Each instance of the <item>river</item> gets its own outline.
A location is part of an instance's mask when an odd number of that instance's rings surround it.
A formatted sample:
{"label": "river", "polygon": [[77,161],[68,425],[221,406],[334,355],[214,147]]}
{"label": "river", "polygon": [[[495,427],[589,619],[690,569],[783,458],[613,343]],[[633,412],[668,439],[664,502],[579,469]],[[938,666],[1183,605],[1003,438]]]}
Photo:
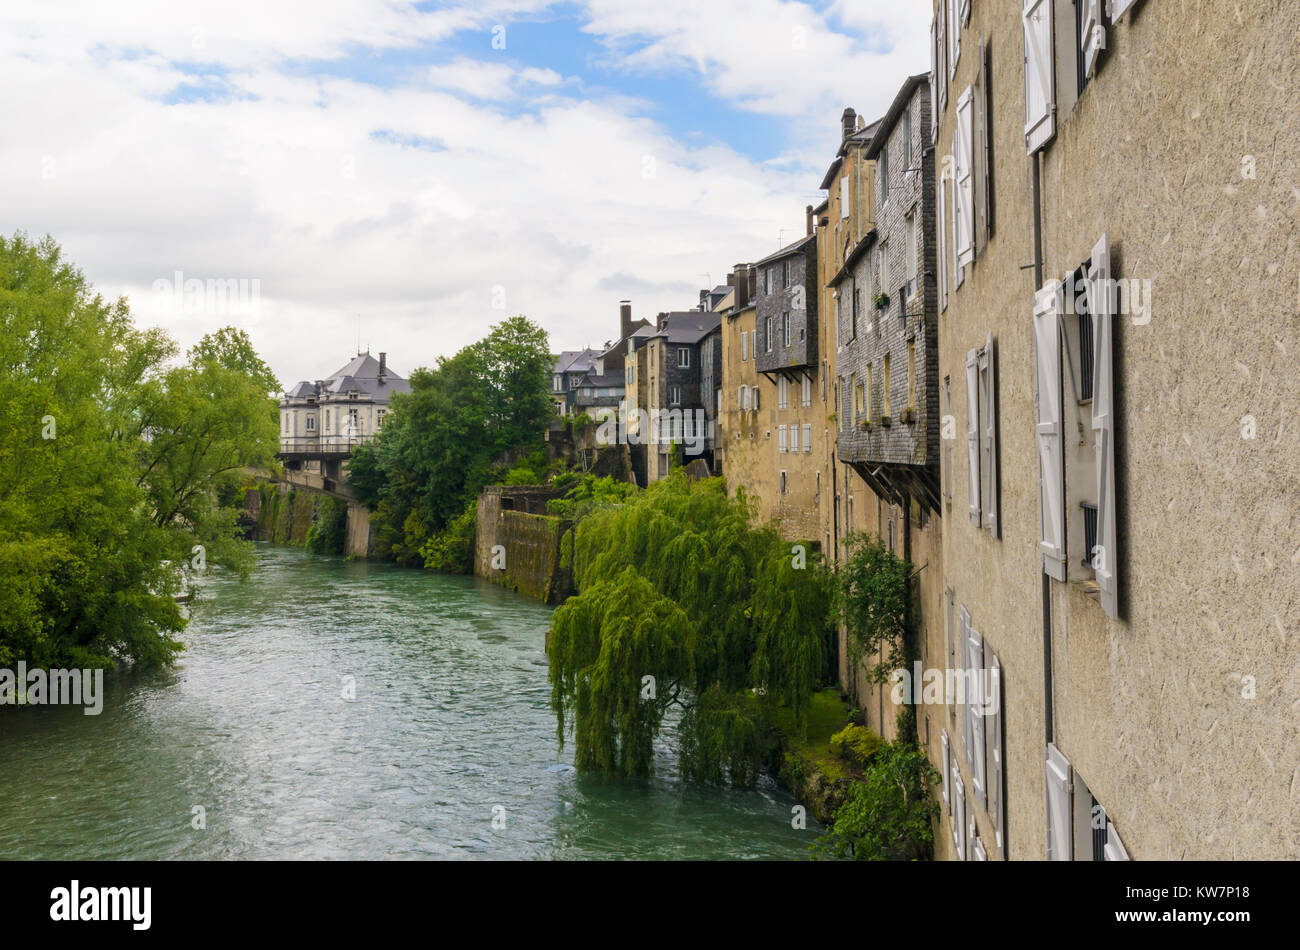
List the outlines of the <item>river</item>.
{"label": "river", "polygon": [[312,556],[298,549],[259,544],[257,571],[246,584],[218,571],[204,579],[200,607],[184,638],[188,648],[172,670],[109,678],[102,715],[87,717],[79,707],[0,708],[0,859],[733,859],[802,859],[819,829],[791,829],[792,798],[767,779],[754,791],[707,788],[678,782],[672,752],[661,751],[653,780],[619,784],[574,774],[569,751],[558,751],[543,644],[550,608],[477,579],[445,576],[374,563]]}

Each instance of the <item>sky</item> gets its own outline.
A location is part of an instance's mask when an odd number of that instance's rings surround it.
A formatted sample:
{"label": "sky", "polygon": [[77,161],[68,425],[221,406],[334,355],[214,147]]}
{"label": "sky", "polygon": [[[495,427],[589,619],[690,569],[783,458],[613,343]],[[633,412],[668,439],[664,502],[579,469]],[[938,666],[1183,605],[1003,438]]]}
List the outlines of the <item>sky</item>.
{"label": "sky", "polygon": [[505,317],[522,312],[549,331],[552,351],[602,345],[617,335],[619,300],[631,299],[635,318],[696,306],[700,288],[723,283],[735,264],[759,259],[804,234],[804,208],[825,196],[817,187],[839,144],[841,113],[849,105],[871,121],[883,114],[906,76],[928,70],[930,4],[921,0],[594,0],[554,3],[543,0],[185,0],[63,0],[0,6],[0,234],[51,235],[105,298],[127,297],[138,325],[165,327],[183,348],[223,325],[242,327],[284,384],[325,377],[362,349],[387,352],[389,365],[404,376],[480,338]]}

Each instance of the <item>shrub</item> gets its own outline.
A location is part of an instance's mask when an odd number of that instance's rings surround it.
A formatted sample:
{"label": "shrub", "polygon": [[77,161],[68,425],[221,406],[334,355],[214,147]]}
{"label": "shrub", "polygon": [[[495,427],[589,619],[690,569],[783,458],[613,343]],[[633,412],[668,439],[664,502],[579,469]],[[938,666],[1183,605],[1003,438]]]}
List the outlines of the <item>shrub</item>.
{"label": "shrub", "polygon": [[862,726],[850,724],[830,738],[830,751],[837,757],[865,769],[886,745],[882,737],[870,729]]}
{"label": "shrub", "polygon": [[470,502],[462,512],[450,522],[446,528],[429,539],[420,550],[426,569],[453,574],[471,574],[474,567],[474,551],[477,516],[477,500]]}
{"label": "shrub", "polygon": [[931,792],[931,786],[941,778],[919,746],[906,742],[885,744],[864,772],[863,781],[853,783],[845,802],[837,812],[831,824],[812,847],[813,857],[823,859],[886,860],[924,860],[933,856],[933,823],[938,814],[938,805]]}

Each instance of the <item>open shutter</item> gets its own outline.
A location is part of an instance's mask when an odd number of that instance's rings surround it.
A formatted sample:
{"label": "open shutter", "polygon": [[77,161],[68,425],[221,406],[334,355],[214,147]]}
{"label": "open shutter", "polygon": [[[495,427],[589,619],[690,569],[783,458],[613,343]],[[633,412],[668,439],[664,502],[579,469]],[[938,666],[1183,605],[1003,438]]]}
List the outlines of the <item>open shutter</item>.
{"label": "open shutter", "polygon": [[972,860],[977,861],[987,861],[987,854],[982,841],[979,837],[975,837],[972,842]]}
{"label": "open shutter", "polygon": [[1123,846],[1115,830],[1113,823],[1108,820],[1107,825],[1106,843],[1103,854],[1103,861],[1126,861],[1130,860],[1129,856]]}
{"label": "open shutter", "polygon": [[998,488],[998,454],[997,433],[998,429],[996,387],[996,362],[995,341],[990,331],[979,362],[980,373],[981,463],[982,511],[983,526],[988,528],[996,538],[999,533]]}
{"label": "open shutter", "polygon": [[951,800],[950,793],[950,781],[951,757],[948,736],[945,728],[941,733],[941,761],[942,783],[942,800],[946,810],[950,805]]}
{"label": "open shutter", "polygon": [[976,350],[970,350],[966,360],[967,400],[967,430],[969,473],[969,512],[972,523],[978,528],[981,524],[980,504],[981,500],[978,413],[979,408],[978,385],[978,356]]}
{"label": "open shutter", "polygon": [[967,667],[974,675],[968,674],[967,686],[972,689],[967,697],[966,713],[970,720],[970,739],[969,762],[971,770],[973,797],[982,809],[986,807],[986,764],[984,702],[985,674],[984,647],[981,635],[973,629],[968,632],[968,652]]}
{"label": "open shutter", "polygon": [[987,186],[987,107],[985,63],[986,48],[981,38],[978,51],[977,74],[973,87],[972,156],[974,256],[978,258],[986,247],[988,217],[985,203]]}
{"label": "open shutter", "polygon": [[1040,547],[1045,572],[1059,581],[1066,580],[1065,526],[1061,383],[1061,347],[1058,314],[1061,307],[1060,286],[1053,282],[1039,291],[1035,296],[1034,325],[1036,375],[1037,428],[1040,499]]}
{"label": "open shutter", "polygon": [[947,181],[942,174],[938,183],[937,196],[937,212],[936,223],[938,232],[936,265],[938,281],[939,299],[939,308],[942,313],[946,308],[948,295],[947,272],[947,239],[946,197],[948,189]]}
{"label": "open shutter", "polygon": [[971,765],[971,723],[964,707],[969,701],[969,658],[968,643],[971,630],[970,616],[964,606],[961,611],[961,626],[959,631],[960,639],[958,647],[959,651],[959,669],[961,688],[961,703],[963,707],[959,712],[961,718],[963,747],[961,756],[969,769]]}
{"label": "open shutter", "polygon": [[969,24],[971,9],[971,0],[959,0],[960,4],[960,17],[962,25],[964,26]]}
{"label": "open shutter", "polygon": [[756,386],[750,390],[751,407],[753,411],[757,411],[761,408],[760,401],[760,391]]}
{"label": "open shutter", "polygon": [[1047,860],[1070,861],[1072,857],[1071,767],[1067,761],[1053,743],[1047,745],[1046,762],[1047,810]]}
{"label": "open shutter", "polygon": [[930,50],[931,60],[929,76],[931,104],[931,122],[930,137],[932,145],[937,145],[938,121],[939,121],[938,100],[939,63],[938,46],[938,23],[939,17],[937,13],[930,24]]}
{"label": "open shutter", "polygon": [[[936,19],[937,27],[937,77],[939,110],[940,114],[946,109],[947,101],[948,72],[947,65],[947,0],[940,0],[938,7]],[[936,117],[936,143],[937,145],[938,121]]]}
{"label": "open shutter", "polygon": [[1092,424],[1096,445],[1097,487],[1097,544],[1091,556],[1103,608],[1109,618],[1116,619],[1118,615],[1117,565],[1118,561],[1114,463],[1114,404],[1112,358],[1112,325],[1108,236],[1104,234],[1093,250],[1088,269],[1089,285],[1088,305],[1093,324],[1093,381]]}
{"label": "open shutter", "polygon": [[1129,8],[1133,6],[1136,0],[1108,0],[1107,10],[1112,23],[1116,22]]}
{"label": "open shutter", "polygon": [[1087,78],[1095,75],[1097,61],[1100,53],[1106,46],[1105,29],[1101,19],[1102,0],[1078,0],[1080,15],[1080,25],[1079,40],[1083,57],[1084,73]]}
{"label": "open shutter", "polygon": [[1003,812],[1004,794],[1004,777],[1002,735],[1002,701],[1001,670],[999,658],[986,648],[987,663],[989,670],[987,682],[987,693],[984,697],[985,707],[989,712],[986,718],[986,754],[988,774],[987,789],[987,810],[993,822],[997,852],[1001,855],[1003,848],[1004,816]]}
{"label": "open shutter", "polygon": [[960,54],[960,34],[961,28],[960,15],[958,7],[960,0],[947,0],[948,14],[949,55],[948,72],[949,81],[954,78]]}
{"label": "open shutter", "polygon": [[973,234],[974,230],[973,211],[972,136],[974,99],[972,88],[968,86],[960,96],[957,103],[953,150],[955,179],[954,186],[954,237],[957,255],[957,265],[959,268],[974,260]]}
{"label": "open shutter", "polygon": [[1026,119],[1025,132],[1027,150],[1031,155],[1054,136],[1055,126],[1054,44],[1052,0],[1024,0],[1022,19],[1024,38],[1024,56]]}
{"label": "open shutter", "polygon": [[955,606],[954,594],[951,588],[947,588],[945,593],[947,608],[947,669],[952,670],[957,670],[956,655],[957,629],[956,625],[957,621]]}
{"label": "open shutter", "polygon": [[966,830],[966,815],[964,786],[957,766],[954,761],[951,770],[951,775],[953,796],[952,817],[952,836],[956,848],[958,860],[966,860],[965,836]]}

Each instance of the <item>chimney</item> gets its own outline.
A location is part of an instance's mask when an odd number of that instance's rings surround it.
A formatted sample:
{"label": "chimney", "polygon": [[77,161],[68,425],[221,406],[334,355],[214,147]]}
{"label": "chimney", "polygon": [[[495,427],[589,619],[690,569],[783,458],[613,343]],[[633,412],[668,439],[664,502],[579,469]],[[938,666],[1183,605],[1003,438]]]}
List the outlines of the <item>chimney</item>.
{"label": "chimney", "polygon": [[843,113],[842,119],[843,137],[846,140],[855,131],[856,125],[856,115],[854,109],[847,106]]}
{"label": "chimney", "polygon": [[813,205],[806,205],[806,231],[807,235],[812,235],[814,232],[814,222]]}
{"label": "chimney", "polygon": [[665,312],[658,312],[656,319],[656,330],[662,330],[663,328],[665,319],[667,315]]}
{"label": "chimney", "polygon": [[749,301],[753,301],[757,295],[757,274],[758,272],[756,267],[747,267],[748,277],[748,290],[747,297]]}
{"label": "chimney", "polygon": [[379,357],[379,366],[377,378],[381,386],[385,380],[387,371],[386,366],[386,352],[380,352]]}
{"label": "chimney", "polygon": [[709,289],[701,289],[699,297],[699,304],[698,309],[702,311],[707,311],[707,302],[709,294]]}
{"label": "chimney", "polygon": [[632,331],[632,310],[630,300],[622,300],[620,303],[620,339],[624,339],[631,335]]}
{"label": "chimney", "polygon": [[750,279],[746,265],[738,262],[735,266],[734,275],[734,302],[733,311],[738,311],[748,306],[750,295]]}

